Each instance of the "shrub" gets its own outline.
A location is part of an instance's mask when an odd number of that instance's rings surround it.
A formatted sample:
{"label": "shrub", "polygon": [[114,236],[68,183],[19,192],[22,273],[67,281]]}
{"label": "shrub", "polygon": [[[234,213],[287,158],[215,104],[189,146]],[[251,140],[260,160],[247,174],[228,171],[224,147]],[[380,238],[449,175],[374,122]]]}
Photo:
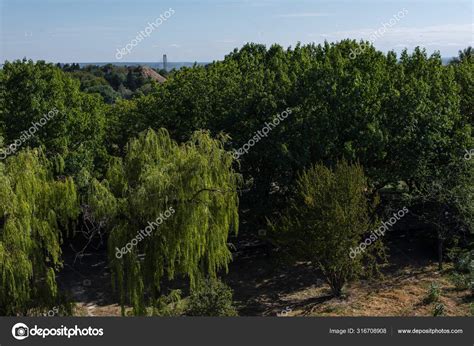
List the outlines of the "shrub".
{"label": "shrub", "polygon": [[287,249],[289,254],[300,260],[310,261],[321,270],[334,295],[341,296],[343,287],[348,280],[359,277],[362,273],[369,274],[377,269],[375,254],[384,257],[383,245],[380,238],[376,237],[373,232],[370,236],[371,244],[363,251],[356,256],[351,256],[353,248],[357,248],[364,239],[369,239],[369,232],[375,229],[375,223],[370,219],[371,207],[366,196],[367,182],[362,168],[359,164],[353,165],[342,160],[333,170],[322,165],[313,166],[302,174],[297,180],[297,194],[294,202],[278,224],[272,225],[282,246]]}
{"label": "shrub", "polygon": [[187,314],[191,316],[237,316],[237,312],[232,302],[233,290],[219,280],[205,280],[197,290],[192,293],[189,304]]}
{"label": "shrub", "polygon": [[[474,251],[462,249],[458,247],[455,247],[450,250],[449,257],[452,260],[454,268],[454,272],[451,276],[451,280],[456,287],[456,289],[463,290],[467,289],[474,290]],[[473,244],[469,245],[472,249]]]}
{"label": "shrub", "polygon": [[157,299],[154,304],[153,309],[152,315],[157,316],[162,316],[166,317],[177,316],[181,315],[182,311],[182,307],[181,290],[177,289],[178,290],[172,290],[168,295],[164,295]]}
{"label": "shrub", "polygon": [[452,282],[457,290],[465,290],[469,288],[469,280],[467,276],[456,272],[454,272],[451,276],[450,278]]}
{"label": "shrub", "polygon": [[448,256],[451,260],[453,263],[454,268],[457,272],[462,273],[468,273],[470,268],[470,263],[472,255],[469,251],[464,250],[458,247],[453,247],[455,248],[450,249]]}
{"label": "shrub", "polygon": [[439,285],[436,283],[431,283],[424,301],[427,304],[434,302],[438,302],[440,297],[441,291]]}

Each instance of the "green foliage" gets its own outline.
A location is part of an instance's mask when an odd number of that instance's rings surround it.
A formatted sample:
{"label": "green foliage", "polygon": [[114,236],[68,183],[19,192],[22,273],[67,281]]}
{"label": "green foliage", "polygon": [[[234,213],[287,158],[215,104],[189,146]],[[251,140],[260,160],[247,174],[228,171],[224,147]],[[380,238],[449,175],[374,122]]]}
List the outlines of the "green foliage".
{"label": "green foliage", "polygon": [[444,304],[440,303],[439,303],[435,305],[433,311],[433,316],[435,317],[439,316],[443,316],[445,313],[445,308]]}
{"label": "green foliage", "polygon": [[62,266],[61,253],[61,229],[69,226],[69,221],[76,218],[78,214],[78,200],[73,181],[68,178],[63,181],[54,181],[48,169],[49,165],[44,156],[37,150],[31,151],[27,150],[20,152],[17,156],[7,159],[6,164],[0,163],[0,315],[9,315],[26,314],[29,309],[36,308],[50,308],[56,304],[60,298],[56,284],[55,275]]}
{"label": "green foliage", "polygon": [[51,307],[36,307],[31,309],[27,312],[27,316],[41,317],[42,316],[46,317],[61,316],[73,316],[75,304],[68,295],[58,291],[58,295],[56,298],[56,304]]}
{"label": "green foliage", "polygon": [[34,62],[30,60],[19,60],[14,62],[6,62],[2,70],[0,82],[0,123],[4,124],[5,144],[9,144],[25,136],[23,132],[28,130],[46,114],[54,109],[58,109],[58,114],[41,127],[26,142],[21,148],[32,147],[44,147],[44,152],[48,159],[56,159],[59,155],[64,162],[64,171],[60,174],[76,175],[85,168],[91,175],[106,162],[106,152],[103,144],[105,133],[105,126],[104,105],[100,97],[82,93],[79,89],[79,83],[58,68],[43,61]]}
{"label": "green foliage", "polygon": [[181,69],[175,73],[153,93],[143,98],[118,107],[110,132],[114,134],[109,140],[121,149],[129,138],[148,128],[168,128],[173,138],[185,142],[195,130],[205,128],[216,134],[224,130],[233,140],[227,144],[233,149],[241,147],[276,114],[289,107],[293,110],[290,117],[240,159],[240,170],[251,190],[242,196],[242,206],[252,210],[250,222],[257,222],[256,228],[262,226],[267,215],[284,208],[286,199],[294,193],[296,173],[316,162],[332,165],[343,157],[353,162],[359,161],[367,173],[369,186],[380,189],[390,184],[407,183],[408,193],[416,195],[418,189],[443,176],[450,182],[442,183],[445,189],[452,189],[456,182],[464,179],[467,173],[462,160],[464,149],[472,147],[472,93],[473,60],[464,59],[462,64],[443,67],[439,53],[428,56],[424,50],[416,48],[412,54],[405,51],[398,58],[394,52],[383,54],[370,45],[355,59],[350,59],[350,52],[362,44],[348,39],[332,44],[296,46],[285,50],[277,45],[267,46],[248,44],[228,55],[225,59],[207,66]]}
{"label": "green foliage", "polygon": [[84,89],[85,92],[91,94],[96,93],[100,94],[106,103],[111,104],[115,102],[119,97],[121,97],[120,93],[116,92],[110,85],[96,85],[98,86],[93,86],[85,88]]}
{"label": "green foliage", "polygon": [[462,290],[469,289],[474,293],[474,250],[472,250],[472,243],[467,250],[457,246],[449,249],[448,255],[452,262],[454,267],[454,270],[450,277],[451,280],[455,286],[457,290]]}
{"label": "green foliage", "polygon": [[230,316],[237,316],[237,312],[233,304],[233,291],[224,283],[218,280],[210,280],[208,279],[201,283],[201,284],[191,295],[186,314],[192,316],[207,316],[211,317]]}
{"label": "green foliage", "polygon": [[474,234],[474,162],[466,161],[459,155],[457,159],[453,158],[450,164],[440,167],[425,167],[417,184],[413,184],[412,193],[408,197],[408,201],[415,216],[433,230],[431,237],[437,239],[439,269],[442,269],[443,257],[443,250],[446,243],[454,245],[452,240],[469,237],[469,233]]}
{"label": "green foliage", "polygon": [[474,256],[474,251],[467,251],[458,246],[450,249],[448,253],[448,257],[450,258],[454,266],[454,270],[460,273],[469,273],[470,269],[470,263]]}
{"label": "green foliage", "polygon": [[424,300],[425,304],[433,303],[434,302],[438,302],[441,295],[441,291],[440,286],[436,283],[432,282],[434,283],[431,283],[426,296]]}
{"label": "green foliage", "polygon": [[[207,132],[196,132],[187,144],[179,145],[172,140],[166,130],[156,131],[148,130],[127,145],[126,154],[123,160],[117,158],[111,161],[106,180],[101,183],[96,182],[92,185],[90,204],[97,215],[110,217],[109,255],[114,282],[119,290],[122,304],[131,302],[137,315],[145,312],[145,293],[152,299],[158,298],[162,279],[172,280],[178,275],[188,276],[192,289],[202,276],[214,277],[220,268],[227,269],[227,264],[232,258],[227,246],[228,232],[236,232],[238,228],[238,204],[237,189],[240,177],[232,170],[233,156],[223,148],[226,138],[212,139]],[[149,238],[145,238],[129,253],[120,258],[115,257],[117,250],[122,248],[136,236],[138,231],[148,226],[170,207],[176,212],[157,227]]]}
{"label": "green foliage", "polygon": [[[428,230],[422,237],[436,239],[441,267],[445,249],[458,243],[464,253],[471,251],[474,231],[474,160],[463,159],[465,151],[474,147],[473,136],[474,61],[471,47],[465,49],[449,66],[443,66],[439,54],[428,55],[425,50],[417,48],[411,53],[382,53],[370,45],[353,60],[349,52],[366,42],[344,40],[337,43],[300,45],[290,48],[249,44],[228,54],[223,61],[172,71],[166,83],[158,85],[146,78],[140,68],[108,65],[80,67],[76,64],[56,67],[43,62],[22,61],[6,62],[0,73],[0,135],[5,139],[1,147],[15,141],[35,122],[55,107],[60,112],[22,146],[21,150],[43,147],[50,171],[64,182],[72,175],[79,195],[90,191],[89,201],[97,216],[110,229],[111,265],[122,303],[132,302],[136,313],[144,313],[146,302],[152,306],[160,296],[160,282],[178,276],[188,276],[195,287],[200,278],[225,267],[230,259],[225,243],[228,232],[237,228],[236,172],[241,173],[248,189],[241,197],[243,225],[255,231],[281,210],[289,209],[276,228],[281,228],[285,244],[295,257],[305,258],[324,268],[337,295],[344,281],[362,274],[364,266],[374,271],[375,256],[382,254],[382,243],[378,240],[348,268],[347,255],[336,257],[365,238],[377,221],[369,218],[376,205],[369,205],[365,191],[345,198],[332,182],[335,178],[321,167],[334,167],[343,158],[363,165],[367,180],[363,185],[372,196],[382,190],[389,191],[395,198],[383,201],[382,208],[397,208],[401,200]],[[129,254],[118,260],[113,255],[114,247],[122,247],[144,227],[172,205],[177,211],[150,239],[146,238]],[[235,164],[225,152],[239,148],[278,113],[289,107],[293,113]],[[326,200],[314,203],[315,187],[338,192]],[[474,282],[474,261],[471,254],[469,271],[458,270]],[[315,172],[327,178],[328,187],[304,181],[320,181]],[[360,220],[352,214],[355,200],[360,201]],[[231,140],[211,140],[222,132],[228,134]],[[298,173],[309,167],[308,171],[297,180]],[[157,134],[142,132],[149,129],[158,130]],[[37,266],[55,266],[51,261]],[[295,201],[288,209],[287,200]],[[316,245],[318,238],[327,242]],[[107,169],[110,154],[114,156]]]}
{"label": "green foliage", "polygon": [[145,95],[151,92],[155,83],[152,79],[148,78],[144,72],[142,67],[124,66],[117,66],[110,64],[103,66],[90,65],[80,68],[76,63],[72,66],[66,65],[62,66],[63,71],[68,72],[75,78],[79,80],[81,91],[88,93],[99,93],[107,104],[114,104],[119,98],[128,99],[138,95]]}
{"label": "green foliage", "polygon": [[182,314],[184,310],[183,304],[183,300],[181,298],[181,290],[172,290],[168,295],[164,295],[157,298],[153,304],[152,313],[153,316],[161,316],[165,317],[178,316]]}
{"label": "green foliage", "polygon": [[351,259],[349,255],[351,249],[356,247],[365,239],[365,235],[375,229],[375,223],[370,220],[371,207],[368,202],[366,194],[367,182],[361,166],[357,164],[351,165],[344,161],[340,161],[333,170],[321,165],[313,166],[301,174],[297,182],[297,196],[291,208],[273,228],[282,234],[280,241],[283,246],[289,248],[291,253],[304,260],[310,261],[320,269],[335,295],[340,296],[344,285],[348,280],[359,277],[364,271],[364,260],[369,264],[365,269],[370,270],[376,269],[374,254],[384,255],[381,238],[368,248],[365,254]]}
{"label": "green foliage", "polygon": [[474,295],[474,256],[472,257],[471,258],[470,266],[469,279],[469,284],[471,292],[471,295]]}
{"label": "green foliage", "polygon": [[474,56],[472,47],[469,47],[464,50],[459,52],[459,57],[454,61],[455,79],[460,88],[460,92],[461,98],[460,103],[461,113],[466,117],[466,122],[473,126],[474,124]]}
{"label": "green foliage", "polygon": [[452,275],[451,273],[450,279],[453,283],[454,284],[456,289],[459,290],[464,290],[469,288],[469,283],[470,279],[468,275],[463,274],[455,272]]}

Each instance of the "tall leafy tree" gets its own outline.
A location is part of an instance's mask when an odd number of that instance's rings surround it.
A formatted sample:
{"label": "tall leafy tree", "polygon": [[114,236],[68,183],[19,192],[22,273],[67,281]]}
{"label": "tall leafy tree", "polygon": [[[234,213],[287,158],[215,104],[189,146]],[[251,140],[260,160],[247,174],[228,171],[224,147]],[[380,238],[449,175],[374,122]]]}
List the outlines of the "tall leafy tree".
{"label": "tall leafy tree", "polygon": [[58,293],[55,276],[62,265],[61,252],[61,229],[68,227],[70,220],[75,219],[78,213],[78,201],[73,181],[69,178],[62,181],[54,181],[50,171],[50,165],[43,155],[37,150],[20,152],[17,156],[7,159],[5,163],[0,162],[0,315],[23,315],[33,308],[50,308],[57,303]]}
{"label": "tall leafy tree", "polygon": [[427,166],[424,173],[426,176],[415,188],[409,196],[408,201],[413,207],[413,214],[417,216],[420,220],[432,230],[430,237],[436,240],[436,247],[438,258],[438,266],[439,270],[443,270],[444,252],[445,248],[460,239],[465,241],[474,233],[474,162],[470,162],[459,158],[460,163],[434,169]]}
{"label": "tall leafy tree", "polygon": [[[232,168],[233,160],[232,154],[224,150],[225,137],[213,140],[207,132],[197,132],[182,146],[173,141],[165,129],[157,131],[150,130],[140,134],[138,138],[131,140],[127,147],[124,159],[113,159],[107,174],[107,180],[93,185],[90,204],[99,218],[107,217],[110,228],[109,253],[114,282],[119,291],[122,304],[133,303],[135,314],[144,314],[146,305],[151,304],[160,296],[160,288],[164,279],[170,280],[178,276],[189,277],[191,289],[204,277],[215,277],[218,269],[225,268],[232,257],[227,247],[228,232],[236,232],[238,228],[238,205],[237,188],[239,184],[239,177]],[[138,238],[128,252],[120,255],[118,251],[123,248],[135,238],[140,230],[147,230],[152,233]],[[152,225],[160,216],[163,223]]]}
{"label": "tall leafy tree", "polygon": [[65,73],[61,69],[43,61],[34,62],[26,59],[5,63],[1,74],[0,85],[0,121],[3,125],[5,138],[4,142],[8,145],[15,141],[25,137],[24,132],[29,130],[34,123],[39,123],[44,116],[53,110],[57,110],[57,114],[46,122],[43,126],[38,127],[35,133],[24,141],[20,149],[43,146],[45,154],[49,159],[56,159],[66,164],[57,166],[63,168],[66,174],[72,174],[76,177],[90,175],[105,163],[106,153],[103,143],[105,132],[104,104],[99,95],[91,95],[81,92],[79,82]]}
{"label": "tall leafy tree", "polygon": [[371,247],[361,255],[351,257],[351,250],[357,248],[375,228],[376,223],[372,221],[370,216],[373,206],[369,203],[366,195],[367,187],[367,180],[360,165],[350,165],[345,160],[337,163],[333,170],[323,165],[316,165],[303,172],[297,180],[297,194],[291,206],[278,223],[272,226],[278,232],[281,245],[289,251],[296,258],[312,262],[315,267],[321,270],[334,295],[341,296],[344,285],[350,280],[359,277],[363,272],[364,264],[368,264],[367,269],[372,270],[376,269],[374,254],[384,255],[383,251],[382,240],[373,241]]}
{"label": "tall leafy tree", "polygon": [[460,94],[461,98],[460,105],[462,114],[466,117],[467,122],[472,126],[474,126],[474,53],[471,46],[459,52],[459,56],[451,63],[454,65],[456,80],[460,88]]}

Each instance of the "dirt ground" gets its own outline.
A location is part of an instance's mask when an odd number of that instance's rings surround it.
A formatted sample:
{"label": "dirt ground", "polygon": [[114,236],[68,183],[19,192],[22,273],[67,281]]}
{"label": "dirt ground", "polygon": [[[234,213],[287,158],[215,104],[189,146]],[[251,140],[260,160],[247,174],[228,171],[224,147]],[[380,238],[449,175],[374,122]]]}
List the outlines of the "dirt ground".
{"label": "dirt ground", "polygon": [[246,289],[241,289],[234,286],[235,298],[239,305],[241,315],[278,316],[282,317],[289,316],[432,316],[435,303],[425,304],[424,301],[431,283],[437,283],[441,289],[440,303],[444,304],[446,316],[469,316],[471,298],[469,290],[457,291],[446,275],[449,269],[440,273],[437,269],[437,265],[433,264],[422,267],[406,267],[394,273],[385,275],[381,281],[374,282],[364,281],[355,282],[347,286],[345,290],[346,297],[339,299],[331,297],[329,286],[319,279],[315,279],[315,283],[305,284],[301,281],[296,281],[306,270],[312,270],[302,264],[291,269],[289,274],[278,274],[272,278],[266,278],[264,274],[254,281],[254,287],[249,287],[250,283],[245,283]]}
{"label": "dirt ground", "polygon": [[[427,304],[423,302],[431,283],[437,283],[441,289],[440,301],[445,307],[445,316],[469,316],[472,297],[469,290],[457,290],[448,278],[452,268],[447,264],[442,272],[438,272],[436,263],[422,255],[398,251],[391,252],[389,263],[382,269],[383,278],[376,281],[358,281],[346,286],[344,299],[331,298],[329,287],[308,262],[289,265],[278,260],[278,256],[270,255],[266,248],[257,242],[244,241],[244,245],[238,243],[234,255],[235,259],[230,266],[228,274],[222,277],[233,288],[235,303],[241,316],[427,316],[432,316],[435,303]],[[110,282],[110,276],[103,251],[96,253],[87,253],[80,259],[67,258],[65,268],[59,278],[62,289],[68,291],[76,306],[74,314],[80,316],[121,316],[121,309],[113,297]]]}
{"label": "dirt ground", "polygon": [[308,262],[289,266],[279,262],[274,258],[254,250],[247,253],[258,254],[253,258],[246,258],[245,254],[233,262],[226,280],[234,290],[234,298],[238,305],[240,314],[246,316],[416,316],[432,316],[435,303],[425,304],[424,300],[432,283],[438,284],[441,290],[440,303],[445,306],[444,316],[470,316],[474,298],[469,290],[457,290],[449,278],[452,271],[451,264],[445,264],[441,273],[427,249],[419,248],[414,242],[391,244],[388,263],[382,266],[382,278],[372,281],[362,280],[350,283],[344,290],[345,298],[333,298],[329,287],[315,269]]}

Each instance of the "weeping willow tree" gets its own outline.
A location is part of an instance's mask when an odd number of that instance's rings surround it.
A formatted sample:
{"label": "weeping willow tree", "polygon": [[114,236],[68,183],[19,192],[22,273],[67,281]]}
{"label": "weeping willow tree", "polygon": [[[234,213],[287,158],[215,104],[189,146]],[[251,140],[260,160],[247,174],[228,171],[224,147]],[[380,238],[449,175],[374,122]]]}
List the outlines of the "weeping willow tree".
{"label": "weeping willow tree", "polygon": [[55,305],[59,297],[55,277],[56,273],[62,267],[61,256],[61,234],[60,229],[68,226],[70,219],[77,217],[79,211],[75,187],[72,180],[55,181],[50,173],[50,165],[41,152],[37,150],[28,150],[20,152],[17,156],[8,158],[5,162],[0,162],[0,315],[25,315],[31,308],[50,308]]}
{"label": "weeping willow tree", "polygon": [[110,229],[108,244],[113,283],[119,294],[122,306],[129,303],[133,305],[135,314],[144,314],[148,305],[153,305],[159,298],[163,280],[171,280],[178,276],[189,278],[191,289],[195,288],[203,277],[215,277],[218,269],[226,269],[231,257],[227,244],[229,232],[238,232],[238,203],[237,188],[240,183],[240,177],[232,168],[233,156],[224,149],[225,135],[215,140],[205,131],[196,132],[189,141],[181,145],[173,141],[166,130],[162,129],[157,131],[149,130],[140,134],[138,138],[130,141],[127,146],[125,158],[112,160],[104,181],[92,183],[90,203],[98,218],[106,219]]}

